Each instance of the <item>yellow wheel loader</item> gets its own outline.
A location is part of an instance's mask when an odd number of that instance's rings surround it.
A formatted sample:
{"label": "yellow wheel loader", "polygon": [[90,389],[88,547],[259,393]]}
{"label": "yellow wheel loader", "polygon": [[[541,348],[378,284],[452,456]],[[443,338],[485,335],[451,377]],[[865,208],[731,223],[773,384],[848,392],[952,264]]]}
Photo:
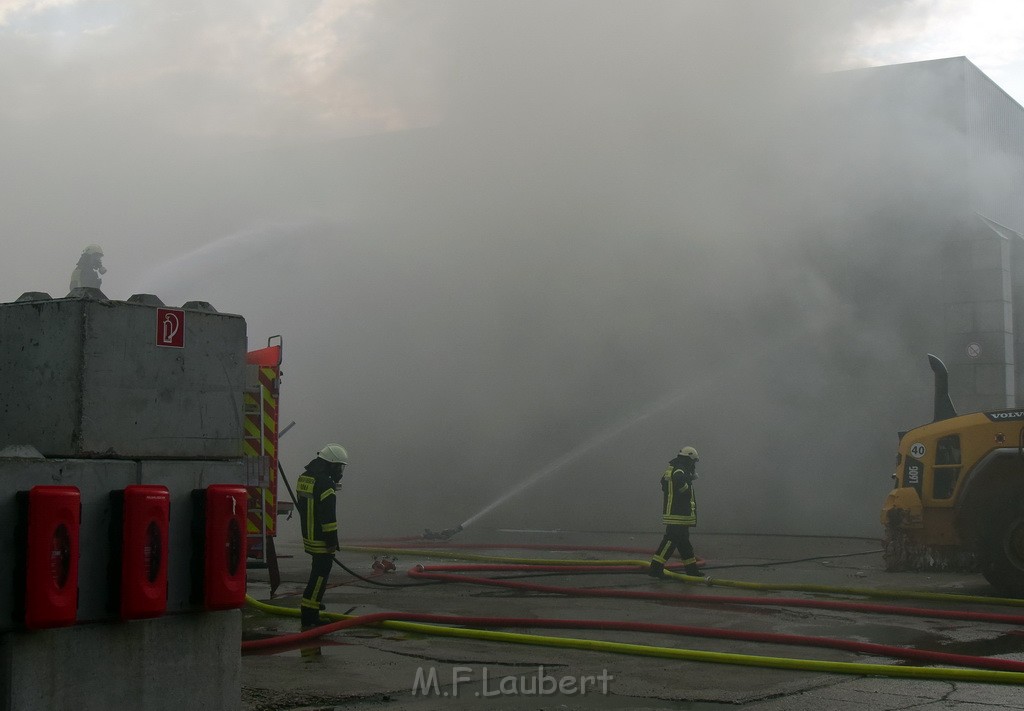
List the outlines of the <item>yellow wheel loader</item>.
{"label": "yellow wheel loader", "polygon": [[885,557],[887,570],[926,569],[952,569],[978,571],[1004,595],[1024,596],[1024,410],[996,410],[957,415],[948,393],[948,370],[938,357],[928,356],[935,380],[934,421],[900,434],[893,490],[888,494],[880,518],[885,530]]}

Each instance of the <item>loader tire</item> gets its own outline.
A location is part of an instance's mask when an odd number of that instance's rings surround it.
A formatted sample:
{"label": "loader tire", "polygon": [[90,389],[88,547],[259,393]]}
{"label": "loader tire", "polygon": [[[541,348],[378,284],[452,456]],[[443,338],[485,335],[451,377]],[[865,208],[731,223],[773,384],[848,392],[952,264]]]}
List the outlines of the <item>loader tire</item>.
{"label": "loader tire", "polygon": [[883,558],[886,572],[906,571],[910,569],[909,538],[905,532],[897,528],[887,526],[883,542]]}
{"label": "loader tire", "polygon": [[1024,597],[1024,511],[1020,510],[1004,511],[1000,516],[994,516],[983,539],[982,562],[982,572],[987,581],[1002,594],[1017,597]]}

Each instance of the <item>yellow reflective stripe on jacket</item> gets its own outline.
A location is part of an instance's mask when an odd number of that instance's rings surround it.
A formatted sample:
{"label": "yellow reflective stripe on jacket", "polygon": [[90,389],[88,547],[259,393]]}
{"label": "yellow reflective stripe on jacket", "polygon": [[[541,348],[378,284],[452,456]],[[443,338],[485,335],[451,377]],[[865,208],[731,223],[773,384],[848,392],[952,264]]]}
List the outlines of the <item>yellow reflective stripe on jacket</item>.
{"label": "yellow reflective stripe on jacket", "polygon": [[322,531],[327,532],[338,531],[338,525],[336,521],[332,523],[324,524],[322,527]]}
{"label": "yellow reflective stripe on jacket", "polygon": [[312,498],[307,498],[306,503],[306,532],[305,539],[314,539],[315,533],[315,505]]}
{"label": "yellow reflective stripe on jacket", "polygon": [[323,501],[327,499],[328,497],[337,495],[334,489],[327,489],[320,495],[320,500]]}
{"label": "yellow reflective stripe on jacket", "polygon": [[672,485],[672,475],[675,469],[669,467],[663,475],[663,480],[665,480],[666,494],[663,515],[668,516],[671,512],[673,507],[674,497],[674,488]]}

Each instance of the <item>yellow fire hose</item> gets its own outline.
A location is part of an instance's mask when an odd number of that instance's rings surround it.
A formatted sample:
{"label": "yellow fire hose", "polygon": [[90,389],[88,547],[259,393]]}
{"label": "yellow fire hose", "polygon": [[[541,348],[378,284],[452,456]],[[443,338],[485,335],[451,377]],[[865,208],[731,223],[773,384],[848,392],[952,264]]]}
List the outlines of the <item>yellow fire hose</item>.
{"label": "yellow fire hose", "polygon": [[[853,675],[1020,685],[1024,683],[1024,673],[1016,672],[837,662],[702,651],[584,639],[502,632],[398,621],[385,621],[375,626],[420,634],[536,646],[577,649],[627,655],[655,657],[699,662]],[[301,614],[298,609],[268,604],[247,596],[247,603],[264,613],[296,617]],[[351,619],[351,615],[324,612],[320,615],[333,620]]]}

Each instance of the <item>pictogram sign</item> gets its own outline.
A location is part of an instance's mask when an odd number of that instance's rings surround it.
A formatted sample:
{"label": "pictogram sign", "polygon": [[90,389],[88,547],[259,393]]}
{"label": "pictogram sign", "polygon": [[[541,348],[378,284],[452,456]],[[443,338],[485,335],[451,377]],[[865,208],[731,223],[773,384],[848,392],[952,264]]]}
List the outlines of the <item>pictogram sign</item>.
{"label": "pictogram sign", "polygon": [[157,308],[156,345],[161,347],[184,348],[185,311],[179,309]]}

